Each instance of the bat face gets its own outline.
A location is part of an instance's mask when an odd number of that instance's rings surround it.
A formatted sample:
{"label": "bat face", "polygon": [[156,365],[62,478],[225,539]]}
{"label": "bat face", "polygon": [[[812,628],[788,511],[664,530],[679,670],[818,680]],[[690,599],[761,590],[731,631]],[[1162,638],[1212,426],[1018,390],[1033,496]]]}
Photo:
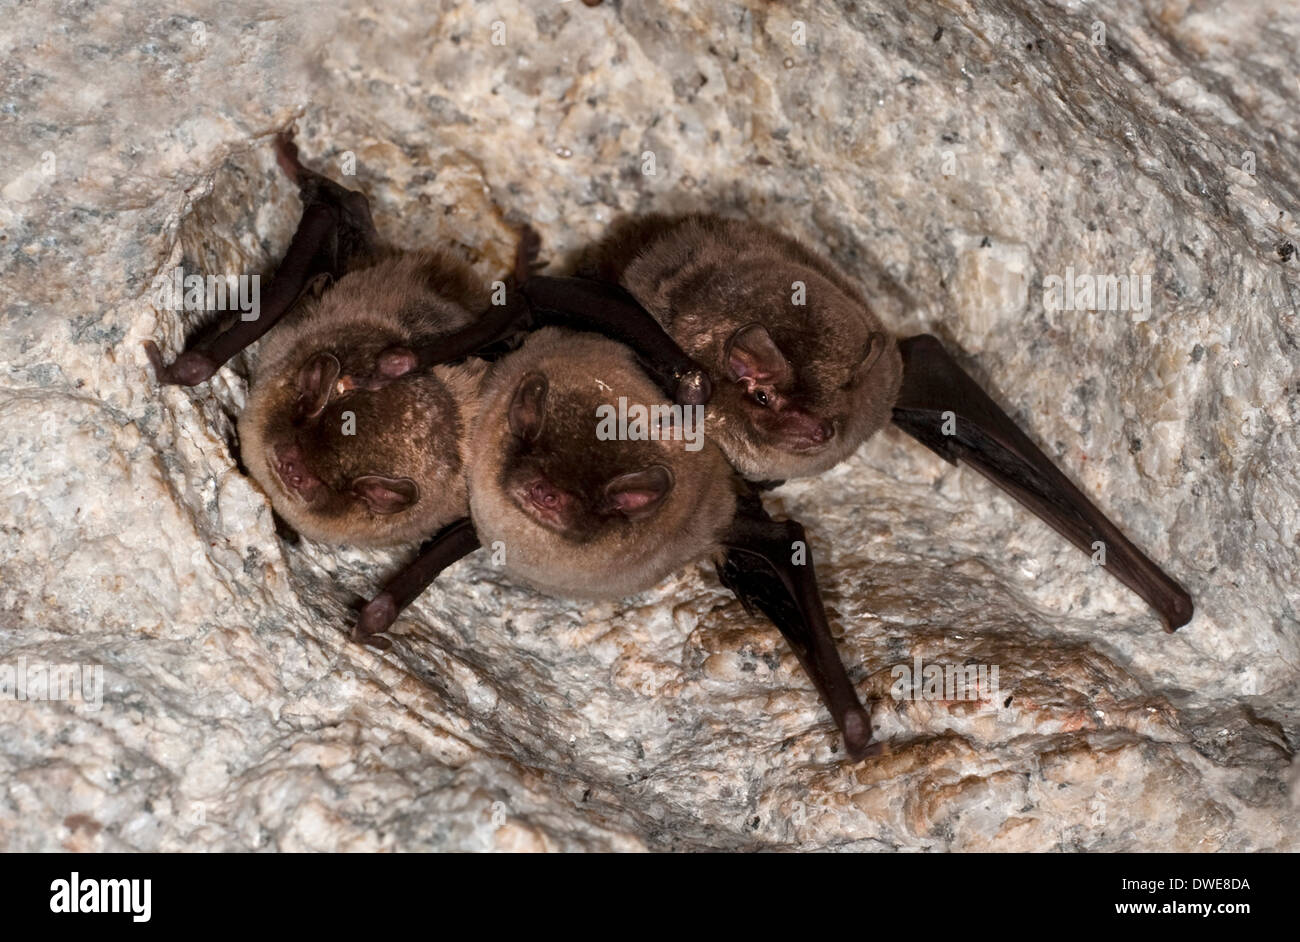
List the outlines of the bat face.
{"label": "bat face", "polygon": [[[536,370],[524,375],[509,405],[507,417],[511,434],[498,484],[520,510],[540,525],[577,544],[599,539],[602,531],[650,517],[669,496],[675,484],[673,473],[650,450],[621,442],[601,442],[595,436],[597,421],[569,403],[553,404],[548,417],[549,382],[545,373]],[[602,445],[600,461],[592,461],[587,458]]]}
{"label": "bat face", "polygon": [[346,276],[267,341],[239,427],[246,463],[280,515],[299,532],[314,540],[363,546],[391,545],[420,539],[466,513],[468,500],[463,477],[469,429],[472,423],[483,366],[477,362],[419,370],[408,348],[426,332],[467,318],[454,303],[424,288],[409,257]]}
{"label": "bat face", "polygon": [[535,332],[521,348],[499,363],[486,384],[469,473],[471,514],[482,543],[490,549],[499,542],[509,572],[552,594],[582,597],[619,597],[649,588],[676,569],[708,553],[734,513],[735,499],[728,468],[721,452],[699,437],[693,442],[670,421],[627,422],[620,437],[618,418],[620,397],[627,416],[641,415],[636,406],[659,406],[660,417],[672,415],[666,400],[623,346],[598,336],[550,328]]}
{"label": "bat face", "polygon": [[754,224],[711,217],[688,217],[641,228],[630,237],[645,239],[635,253],[625,243],[609,255],[621,283],[658,319],[686,352],[709,367],[715,390],[710,407],[711,432],[736,468],[752,479],[782,479],[817,474],[844,460],[887,421],[901,381],[901,360],[894,341],[843,275],[797,243]]}

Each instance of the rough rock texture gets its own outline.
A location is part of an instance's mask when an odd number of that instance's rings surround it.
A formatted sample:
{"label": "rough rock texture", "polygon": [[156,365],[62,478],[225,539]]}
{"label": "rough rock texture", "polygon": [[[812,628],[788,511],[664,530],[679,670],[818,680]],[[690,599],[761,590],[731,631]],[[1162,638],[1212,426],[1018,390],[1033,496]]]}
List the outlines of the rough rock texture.
{"label": "rough rock texture", "polygon": [[[147,849],[1297,849],[1300,794],[1300,469],[1300,277],[1300,12],[1288,0],[986,0],[745,3],[340,3],[337,10],[198,0],[183,16],[161,2],[0,5],[0,664],[102,664],[103,705],[0,700],[0,849]],[[1172,636],[1122,587],[968,470],[951,468],[891,429],[827,476],[777,491],[776,506],[806,522],[846,662],[877,708],[892,754],[851,768],[837,762],[835,732],[782,640],[697,568],[621,604],[578,606],[529,594],[477,556],[455,567],[401,622],[394,650],[381,656],[346,641],[347,604],[373,588],[404,556],[281,542],[264,496],[238,469],[232,419],[245,399],[246,358],[194,391],[155,387],[140,341],[176,351],[200,318],[151,306],[151,279],[182,264],[194,272],[266,272],[287,246],[299,203],[272,161],[269,135],[293,124],[307,160],[339,177],[349,151],[382,232],[403,244],[455,243],[487,278],[505,271],[517,220],[536,225],[559,266],[621,213],[711,207],[742,211],[808,240],[860,279],[893,327],[943,335],[1078,482],[1195,595],[1197,618]],[[891,700],[891,667],[923,662],[999,666],[998,704]],[[1044,279],[1067,272],[1152,276],[1149,309],[1089,312],[1044,304]]]}

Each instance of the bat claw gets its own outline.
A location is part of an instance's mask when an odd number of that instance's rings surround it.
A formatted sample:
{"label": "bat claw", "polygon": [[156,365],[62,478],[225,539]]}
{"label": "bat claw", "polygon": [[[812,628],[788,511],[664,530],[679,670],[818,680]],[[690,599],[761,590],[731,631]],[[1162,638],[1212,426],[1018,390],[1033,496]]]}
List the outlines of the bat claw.
{"label": "bat claw", "polygon": [[351,640],[358,643],[375,649],[381,651],[388,651],[392,646],[392,641],[381,635],[373,635],[369,636],[361,635],[354,630],[351,636]]}
{"label": "bat claw", "polygon": [[292,129],[288,129],[277,134],[275,140],[275,150],[278,164],[289,179],[295,183],[300,183],[300,173],[304,169],[298,157],[298,149],[294,141],[294,135]]}
{"label": "bat claw", "polygon": [[861,761],[870,758],[879,758],[893,754],[893,750],[891,744],[887,742],[877,741],[869,744],[863,748],[859,754],[850,754],[853,761]]}
{"label": "bat claw", "polygon": [[331,392],[340,395],[359,390],[364,391],[378,391],[417,370],[421,365],[419,355],[412,349],[400,346],[393,346],[382,351],[376,358],[374,371],[369,373],[345,374],[337,377],[331,385]]}
{"label": "bat claw", "polygon": [[153,341],[144,341],[143,345],[159,383],[187,386],[194,386],[211,378],[220,366],[209,356],[199,351],[185,351],[170,365],[165,364],[160,350]]}
{"label": "bat claw", "polygon": [[524,224],[519,231],[514,266],[514,276],[517,283],[521,285],[529,279],[537,265],[541,243],[539,234],[530,225]]}

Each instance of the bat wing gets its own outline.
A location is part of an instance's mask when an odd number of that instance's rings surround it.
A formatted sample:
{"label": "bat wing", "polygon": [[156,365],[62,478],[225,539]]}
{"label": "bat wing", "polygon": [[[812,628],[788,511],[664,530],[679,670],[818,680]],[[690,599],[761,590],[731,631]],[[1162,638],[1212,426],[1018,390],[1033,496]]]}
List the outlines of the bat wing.
{"label": "bat wing", "polygon": [[[845,671],[828,624],[803,528],[797,521],[773,522],[756,496],[742,502],[741,510],[722,542],[728,553],[718,568],[719,578],[751,611],[757,609],[776,625],[795,653],[842,733],[849,758],[857,761],[871,752],[871,721]],[[792,562],[797,543],[802,544],[805,557],[802,565]]]}
{"label": "bat wing", "polygon": [[396,619],[399,613],[424,591],[445,569],[480,547],[478,535],[469,518],[462,518],[445,527],[422,545],[416,558],[388,582],[380,593],[361,608],[353,636],[354,640],[375,642],[374,636],[388,629]]}
{"label": "bat wing", "polygon": [[1194,606],[1186,590],[1151,561],[1075,486],[956,362],[933,335],[918,335],[899,343],[904,362],[903,384],[893,411],[893,422],[950,463],[966,462],[1021,503],[1085,553],[1095,553],[1099,543],[1104,547],[1103,566],[1150,605],[1160,615],[1167,630],[1173,631],[1190,621]]}
{"label": "bat wing", "polygon": [[157,347],[152,341],[145,341],[146,351],[160,382],[190,386],[206,381],[228,360],[262,336],[289,311],[312,282],[321,277],[339,278],[355,256],[371,251],[377,238],[366,198],[361,193],[347,189],[304,167],[299,160],[297,149],[288,133],[276,138],[277,158],[283,170],[299,187],[304,206],[302,217],[284,258],[259,305],[258,318],[247,321],[241,320],[204,347],[183,352],[172,364],[165,364]]}
{"label": "bat wing", "polygon": [[[520,241],[521,259],[516,261],[516,278],[525,281],[507,293],[505,304],[493,305],[467,327],[415,348],[412,364],[424,368],[474,355],[493,357],[509,349],[513,336],[544,326],[559,326],[602,334],[629,347],[652,378],[671,399],[680,404],[706,404],[713,389],[706,369],[688,356],[664,330],[627,292],[615,285],[574,277],[531,276],[523,258],[535,251],[536,236],[526,227]],[[364,381],[373,387],[387,380],[371,378]]]}

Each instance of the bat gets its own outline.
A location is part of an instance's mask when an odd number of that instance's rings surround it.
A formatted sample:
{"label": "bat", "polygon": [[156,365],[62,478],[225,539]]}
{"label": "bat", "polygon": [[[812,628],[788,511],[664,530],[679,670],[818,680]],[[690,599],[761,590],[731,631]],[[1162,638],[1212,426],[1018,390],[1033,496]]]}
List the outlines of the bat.
{"label": "bat", "polygon": [[754,223],[694,214],[676,218],[653,216],[623,223],[586,255],[581,270],[586,276],[620,285],[653,316],[688,355],[708,368],[712,389],[710,432],[735,467],[751,479],[769,481],[816,473],[842,460],[889,420],[951,463],[968,463],[1087,553],[1102,552],[1103,566],[1155,609],[1169,632],[1187,623],[1194,613],[1190,594],[1140,551],[1032,442],[930,334],[897,341],[887,333],[844,275],[797,242]]}
{"label": "bat", "polygon": [[280,516],[301,534],[317,541],[365,546],[389,546],[418,541],[465,515],[468,503],[463,470],[469,455],[469,433],[475,421],[479,386],[488,366],[477,358],[421,369],[410,352],[464,327],[487,302],[485,289],[459,263],[442,253],[395,253],[345,274],[319,298],[310,298],[264,342],[238,428],[244,461]]}
{"label": "bat", "polygon": [[[402,251],[380,244],[366,198],[304,167],[290,135],[276,138],[277,162],[301,190],[303,216],[256,320],[240,322],[205,345],[187,350],[169,365],[151,340],[144,346],[160,382],[192,386],[208,380],[227,359],[266,335],[239,428],[244,460],[278,514],[298,532],[318,541],[366,546],[394,545],[421,539],[467,514],[467,498],[462,471],[485,364],[473,355],[547,322],[599,329],[643,350],[658,380],[683,401],[704,402],[710,393],[704,369],[684,356],[652,318],[610,289],[583,293],[580,286],[562,310],[545,303],[557,279],[534,278],[541,303],[535,305],[519,291],[507,291],[508,304],[490,304],[489,293],[464,264],[441,250]],[[536,234],[524,227],[517,252],[514,287],[528,278],[537,250]]]}
{"label": "bat", "polygon": [[[571,598],[618,598],[651,588],[674,571],[698,560],[713,560],[723,582],[750,608],[768,616],[788,640],[842,733],[847,754],[858,760],[871,749],[871,724],[836,650],[810,560],[798,566],[792,562],[794,548],[807,542],[800,524],[768,517],[756,493],[735,475],[718,447],[691,434],[696,415],[670,404],[627,347],[602,336],[549,327],[532,334],[520,348],[497,363],[485,381],[468,471],[470,518],[443,531],[359,613],[357,636],[364,639],[387,629],[400,611],[447,566],[484,544],[503,549],[505,572],[547,594]],[[620,427],[613,419],[620,414],[632,417]]]}
{"label": "bat", "polygon": [[[314,540],[385,546],[437,531],[412,564],[401,570],[361,612],[353,637],[386,647],[379,634],[444,568],[480,546],[479,528],[509,546],[510,571],[537,587],[564,595],[610,597],[641,591],[697,557],[713,556],[720,575],[750,609],[766,613],[785,634],[836,719],[851,757],[867,754],[871,727],[834,647],[811,563],[796,567],[788,560],[805,535],[798,523],[772,521],[753,492],[738,498],[739,482],[716,447],[673,447],[661,436],[643,442],[596,437],[593,407],[619,389],[641,403],[701,405],[712,391],[705,372],[625,292],[604,284],[529,275],[537,238],[528,228],[521,234],[511,304],[490,307],[465,268],[441,252],[399,252],[379,245],[365,198],[303,167],[290,137],[276,141],[278,163],[298,184],[305,204],[302,218],[257,322],[245,322],[167,365],[153,343],[144,345],[160,382],[193,385],[206,381],[231,356],[282,323],[263,345],[239,431],[250,470],[288,523]],[[471,357],[547,323],[598,332],[619,340],[551,328],[538,331],[493,369]],[[687,431],[688,417],[668,410],[668,427]],[[480,498],[467,506],[466,468]]]}
{"label": "bat", "polygon": [[712,386],[709,433],[740,472],[753,480],[778,480],[816,475],[845,459],[886,423],[901,380],[901,358],[893,339],[845,275],[794,240],[751,222],[694,214],[677,218],[651,216],[621,224],[586,255],[581,272],[621,286],[658,322],[685,353],[708,369]]}
{"label": "bat", "polygon": [[243,460],[279,515],[300,534],[322,542],[379,547],[414,542],[465,515],[468,506],[463,471],[484,363],[472,360],[425,367],[415,353],[443,343],[455,360],[458,344],[489,305],[487,288],[461,262],[442,251],[402,252],[379,243],[365,197],[303,167],[292,139],[283,134],[276,140],[277,161],[301,190],[303,216],[256,321],[240,322],[206,346],[186,351],[168,366],[152,341],[145,346],[160,382],[189,385],[205,381],[227,358],[266,335],[252,378],[249,398],[238,424]]}

